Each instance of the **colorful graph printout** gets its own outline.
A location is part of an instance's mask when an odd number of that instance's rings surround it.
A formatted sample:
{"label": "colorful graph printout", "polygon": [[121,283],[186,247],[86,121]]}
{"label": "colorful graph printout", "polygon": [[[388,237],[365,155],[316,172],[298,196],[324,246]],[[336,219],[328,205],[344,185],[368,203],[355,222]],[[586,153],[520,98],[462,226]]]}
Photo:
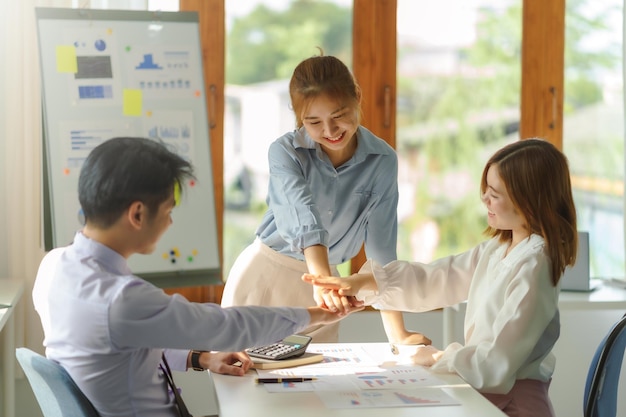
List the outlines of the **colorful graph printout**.
{"label": "colorful graph printout", "polygon": [[265,389],[271,393],[314,391],[328,408],[347,408],[404,407],[454,405],[460,404],[445,392],[446,383],[424,367],[408,364],[407,357],[392,354],[388,346],[380,343],[374,351],[370,345],[349,344],[311,344],[308,351],[324,354],[324,361],[304,366],[281,369],[257,370],[258,377],[316,377],[316,381],[300,383],[265,384]]}
{"label": "colorful graph printout", "polygon": [[349,391],[315,392],[328,408],[376,408],[395,407],[442,406],[459,405],[459,403],[439,388],[417,388],[409,390],[387,390],[365,391]]}

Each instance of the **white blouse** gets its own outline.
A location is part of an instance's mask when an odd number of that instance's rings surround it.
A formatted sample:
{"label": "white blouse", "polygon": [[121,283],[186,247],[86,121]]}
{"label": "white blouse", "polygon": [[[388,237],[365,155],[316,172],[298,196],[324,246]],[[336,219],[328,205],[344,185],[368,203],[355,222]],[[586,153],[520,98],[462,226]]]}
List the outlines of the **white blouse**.
{"label": "white blouse", "polygon": [[453,343],[446,347],[443,355],[431,369],[437,372],[453,372],[458,374],[477,390],[487,393],[508,393],[517,379],[533,379],[548,381],[554,372],[555,359],[551,351],[559,336],[560,327],[558,307],[559,285],[553,286],[551,278],[551,261],[545,249],[544,238],[534,234],[518,244],[505,258],[507,244],[491,239],[464,253],[440,259],[429,264],[401,261],[393,261],[383,267],[370,260],[359,273],[373,273],[380,291],[358,294],[368,304],[376,304],[376,308],[420,312],[452,305],[467,300],[464,328],[465,344]]}

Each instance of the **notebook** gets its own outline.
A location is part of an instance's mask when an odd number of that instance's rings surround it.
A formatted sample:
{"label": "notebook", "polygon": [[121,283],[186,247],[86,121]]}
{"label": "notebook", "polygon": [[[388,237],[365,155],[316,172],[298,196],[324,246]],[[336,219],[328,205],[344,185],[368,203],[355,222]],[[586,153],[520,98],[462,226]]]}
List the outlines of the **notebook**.
{"label": "notebook", "polygon": [[323,354],[319,353],[305,352],[303,355],[296,357],[279,360],[274,360],[252,357],[253,363],[252,368],[259,369],[278,369],[299,366],[321,362],[324,358]]}
{"label": "notebook", "polygon": [[594,290],[597,286],[596,280],[591,280],[590,277],[589,240],[589,233],[584,231],[578,231],[578,248],[576,262],[573,266],[567,266],[561,279],[561,291],[579,291],[586,292]]}

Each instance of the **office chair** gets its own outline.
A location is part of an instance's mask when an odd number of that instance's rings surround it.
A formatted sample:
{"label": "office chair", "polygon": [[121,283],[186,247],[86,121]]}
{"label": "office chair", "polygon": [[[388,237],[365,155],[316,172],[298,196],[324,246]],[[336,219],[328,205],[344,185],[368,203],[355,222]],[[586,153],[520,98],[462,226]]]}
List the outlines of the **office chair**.
{"label": "office chair", "polygon": [[585,386],[584,407],[584,417],[616,417],[618,384],[626,347],[626,313],[611,329],[599,345],[591,362]]}
{"label": "office chair", "polygon": [[89,400],[82,392],[64,368],[57,363],[25,347],[16,348],[16,357],[24,371],[35,395],[44,417],[99,417],[99,415]]}

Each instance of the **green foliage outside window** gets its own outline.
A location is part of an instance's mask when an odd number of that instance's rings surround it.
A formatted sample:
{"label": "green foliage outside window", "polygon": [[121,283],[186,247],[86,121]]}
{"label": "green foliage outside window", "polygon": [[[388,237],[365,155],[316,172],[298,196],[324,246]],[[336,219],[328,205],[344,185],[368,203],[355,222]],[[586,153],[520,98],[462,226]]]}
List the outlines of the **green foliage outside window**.
{"label": "green foliage outside window", "polygon": [[[447,255],[467,249],[483,239],[482,232],[486,226],[485,213],[479,198],[479,180],[485,162],[492,153],[508,141],[515,140],[519,118],[519,96],[521,81],[522,0],[504,8],[481,8],[477,30],[477,40],[469,47],[457,51],[459,70],[454,74],[419,76],[397,76],[397,147],[399,155],[413,169],[415,209],[400,225],[397,256],[402,259],[415,259],[413,231],[430,222],[437,223],[439,240],[434,257]],[[296,0],[287,9],[279,11],[260,5],[247,16],[234,21],[227,42],[227,82],[233,84],[248,84],[290,77],[294,67],[303,59],[319,53],[315,48],[322,47],[326,55],[335,55],[350,65],[351,59],[351,10],[326,1]],[[598,68],[613,68],[620,54],[618,50],[596,50],[586,47],[588,36],[606,29],[605,20],[614,9],[601,10],[592,14],[588,13],[589,0],[567,0],[566,55],[567,64],[565,112],[571,112],[602,101],[602,88],[597,79]],[[398,61],[414,52],[399,44]],[[227,240],[233,238],[226,227]]]}

